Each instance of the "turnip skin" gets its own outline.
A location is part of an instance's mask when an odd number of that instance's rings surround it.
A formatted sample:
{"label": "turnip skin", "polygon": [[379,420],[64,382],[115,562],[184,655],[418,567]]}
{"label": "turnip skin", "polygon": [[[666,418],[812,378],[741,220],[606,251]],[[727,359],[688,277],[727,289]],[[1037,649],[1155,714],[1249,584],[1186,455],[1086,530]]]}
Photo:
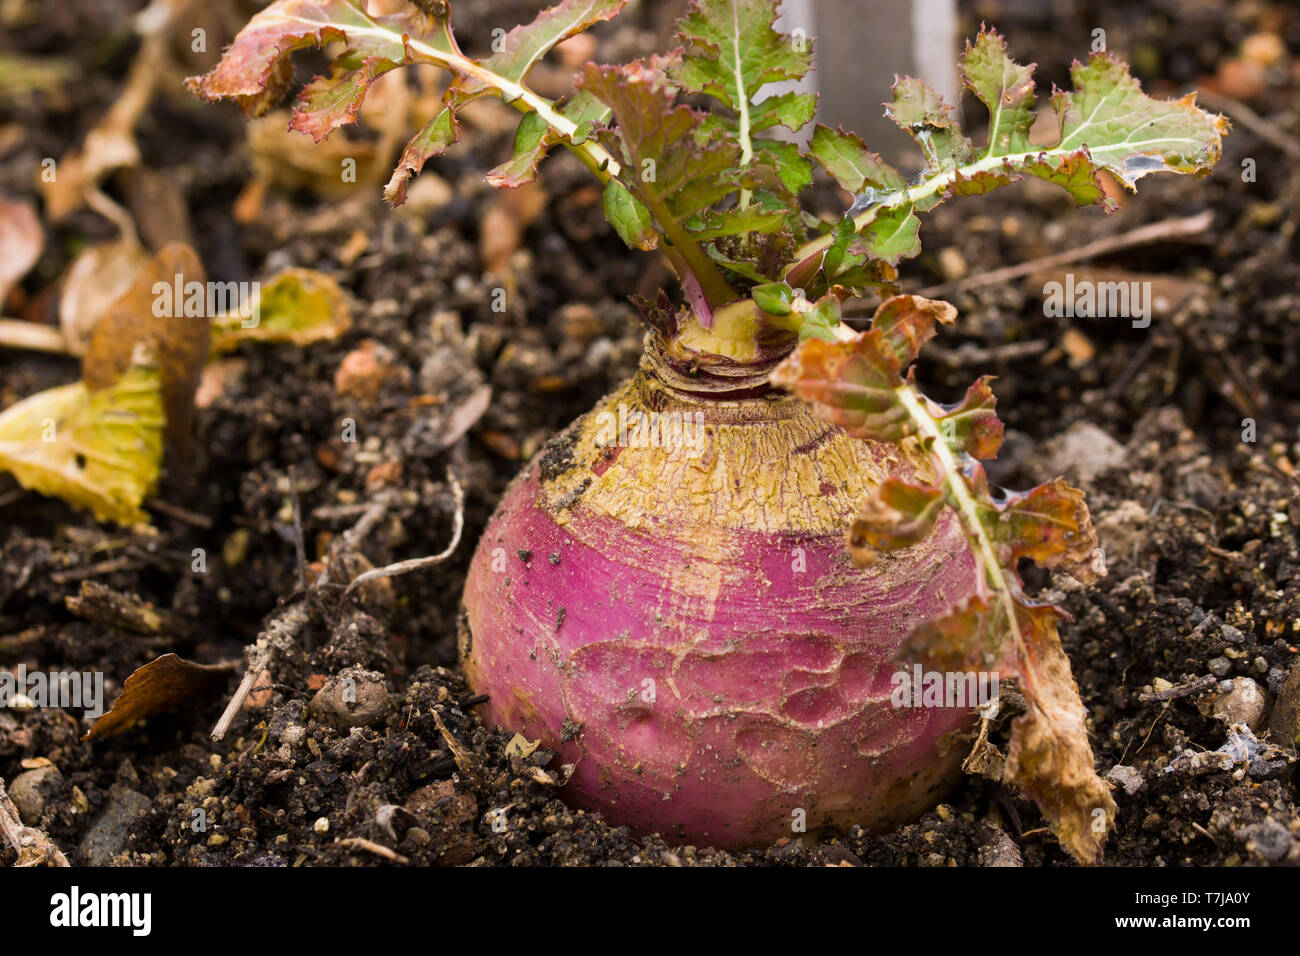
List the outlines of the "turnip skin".
{"label": "turnip skin", "polygon": [[[565,791],[569,798],[639,832],[659,832],[669,839],[734,849],[791,835],[801,808],[808,830],[857,824],[879,830],[913,819],[936,802],[955,776],[963,751],[942,738],[972,725],[970,709],[894,708],[890,701],[895,651],[913,626],[966,598],[974,585],[974,560],[951,511],[926,541],[860,570],[850,561],[843,537],[849,520],[875,483],[889,475],[928,477],[928,461],[911,441],[889,446],[852,439],[817,419],[807,405],[790,397],[696,398],[677,389],[683,383],[650,363],[556,440],[514,480],[481,539],[466,583],[461,655],[472,688],[489,696],[487,719],[560,751],[576,767]],[[696,455],[687,447],[598,447],[597,437],[620,408],[704,415],[703,445]]]}

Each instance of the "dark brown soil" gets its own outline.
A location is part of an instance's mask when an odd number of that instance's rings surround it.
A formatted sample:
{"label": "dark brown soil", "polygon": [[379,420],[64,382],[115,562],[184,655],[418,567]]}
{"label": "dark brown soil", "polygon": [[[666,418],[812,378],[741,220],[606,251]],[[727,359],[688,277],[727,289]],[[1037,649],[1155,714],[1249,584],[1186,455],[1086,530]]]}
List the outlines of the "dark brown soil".
{"label": "dark brown soil", "polygon": [[[510,279],[484,276],[479,233],[495,196],[479,174],[504,156],[510,132],[487,115],[451,155],[429,167],[450,186],[438,204],[392,212],[370,187],[347,199],[271,189],[256,226],[237,223],[231,207],[251,178],[244,122],[233,109],[203,105],[174,88],[155,98],[138,129],[146,167],[180,186],[209,275],[256,279],[290,263],[332,273],[352,296],[355,326],[342,340],[306,348],[245,346],[219,394],[201,411],[190,459],[169,462],[149,532],[108,526],[0,478],[0,667],[104,672],[110,701],[133,670],[168,650],[201,662],[237,661],[280,602],[302,601],[291,511],[296,489],[309,565],[381,496],[388,504],[359,547],[372,566],[441,551],[451,537],[456,502],[446,480],[449,464],[466,490],[464,539],[450,561],[343,597],[338,587],[312,591],[300,643],[273,664],[274,693],[214,745],[208,735],[235,687],[239,673],[184,708],[111,739],[81,742],[84,726],[66,710],[0,710],[0,777],[7,782],[48,760],[59,770],[35,822],[74,859],[137,865],[381,865],[381,847],[415,864],[802,865],[1067,865],[1033,805],[985,777],[967,776],[944,805],[895,833],[777,844],[741,855],[638,838],[558,799],[553,754],[507,755],[510,734],[482,726],[456,665],[458,598],[471,549],[507,482],[544,442],[634,370],[642,335],[625,295],[651,293],[670,278],[663,264],[625,249],[600,218],[599,199],[576,160],[557,154],[542,170],[549,201],[509,260]],[[1115,782],[1120,819],[1105,862],[1126,865],[1300,863],[1295,762],[1269,721],[1300,697],[1300,502],[1292,463],[1300,459],[1299,164],[1239,123],[1212,178],[1152,177],[1116,217],[1068,210],[1057,194],[1024,186],[937,209],[925,223],[926,254],[904,272],[911,289],[945,283],[1172,217],[1212,209],[1215,223],[1203,239],[1145,245],[1090,264],[1178,278],[1182,294],[1144,330],[1122,320],[1045,318],[1040,278],[950,293],[962,317],[917,372],[938,397],[956,397],[978,373],[992,372],[1009,438],[992,477],[1013,488],[1073,471],[1088,493],[1110,574],[1092,589],[1055,592],[1075,619],[1062,632],[1092,724],[1098,769]],[[1067,85],[1066,64],[1085,53],[1095,25],[1158,94],[1180,94],[1236,56],[1242,39],[1261,30],[1281,37],[1289,53],[1249,104],[1294,143],[1300,132],[1300,17],[1283,4],[1025,2],[986,0],[961,5],[966,35],[987,19],[1009,37],[1012,55],[1040,63],[1040,84]],[[31,197],[41,157],[64,155],[114,100],[135,49],[126,17],[140,2],[46,4],[40,18],[4,29],[0,53],[67,57],[81,73],[57,91],[1,105],[0,193]],[[52,317],[58,297],[47,292],[79,247],[114,233],[104,219],[83,211],[51,231],[45,259],[22,286],[24,317]],[[178,627],[151,636],[72,613],[66,604],[89,581],[174,613]],[[71,360],[2,351],[0,405],[77,376]],[[325,679],[347,669],[367,694],[369,724],[349,729],[308,706]],[[462,0],[455,11],[468,47],[483,46],[493,24],[526,20],[535,3]],[[371,397],[341,393],[335,371],[367,339],[388,371]],[[655,18],[637,14],[602,34],[601,56],[628,57],[656,47]],[[1264,706],[1232,711],[1259,732],[1232,731],[1216,712],[1237,704],[1249,677]],[[492,386],[491,406],[475,420],[472,399],[481,384]],[[126,205],[133,186],[122,176],[106,188]],[[507,312],[492,312],[492,290],[509,285]],[[1257,182],[1242,182],[1242,159],[1256,160]],[[206,573],[192,572],[193,549],[205,549]],[[356,421],[357,443],[340,440],[346,418]],[[1243,418],[1256,421],[1255,442],[1243,442]],[[991,739],[1005,745],[1005,713]],[[1029,573],[1040,590],[1063,586]],[[99,822],[125,824],[120,840]]]}

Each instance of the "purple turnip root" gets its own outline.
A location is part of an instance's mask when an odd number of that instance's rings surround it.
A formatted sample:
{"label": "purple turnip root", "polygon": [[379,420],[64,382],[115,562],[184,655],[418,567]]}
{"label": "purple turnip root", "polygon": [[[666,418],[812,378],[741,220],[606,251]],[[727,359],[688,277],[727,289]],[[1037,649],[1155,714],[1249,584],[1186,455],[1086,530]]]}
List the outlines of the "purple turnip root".
{"label": "purple turnip root", "polygon": [[[944,738],[971,726],[971,709],[895,708],[890,701],[895,652],[911,629],[970,596],[974,561],[956,519],[948,515],[920,546],[882,556],[871,568],[856,568],[845,550],[844,528],[883,476],[930,479],[928,460],[912,443],[859,442],[814,416],[806,403],[778,393],[732,399],[691,395],[677,374],[648,362],[641,372],[552,442],[514,481],[480,541],[464,593],[468,622],[460,650],[474,690],[489,695],[487,719],[558,750],[574,768],[566,790],[573,800],[637,831],[705,845],[739,847],[822,827],[880,829],[910,820],[935,803],[952,781],[965,750]],[[634,423],[654,411],[658,430],[681,438],[655,448]],[[616,444],[620,411],[628,437]]]}

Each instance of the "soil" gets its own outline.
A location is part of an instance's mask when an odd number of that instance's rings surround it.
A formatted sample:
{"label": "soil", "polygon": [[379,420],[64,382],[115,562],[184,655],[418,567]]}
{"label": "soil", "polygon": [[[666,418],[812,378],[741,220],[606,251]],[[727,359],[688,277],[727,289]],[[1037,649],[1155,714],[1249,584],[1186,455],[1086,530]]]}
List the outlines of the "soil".
{"label": "soil", "polygon": [[[370,185],[342,198],[272,185],[251,223],[235,216],[253,175],[245,123],[232,108],[203,105],[169,86],[153,98],[137,129],[145,166],[179,191],[209,275],[250,280],[292,264],[333,274],[351,296],[354,324],[342,339],[306,347],[245,345],[211,384],[188,455],[169,460],[148,528],[103,525],[59,502],[0,483],[0,667],[103,672],[110,701],[133,671],[163,653],[238,666],[180,709],[110,738],[82,742],[85,726],[67,710],[0,710],[0,779],[42,775],[33,822],[75,861],[135,865],[763,865],[1070,865],[1033,805],[994,780],[972,774],[921,820],[889,833],[794,839],[738,854],[641,838],[562,802],[554,753],[522,754],[509,733],[483,725],[455,662],[459,595],[473,545],[507,483],[543,443],[635,369],[642,333],[625,296],[669,285],[661,262],[626,250],[600,218],[599,196],[577,160],[557,154],[542,167],[546,204],[504,255],[492,251],[491,215],[527,218],[482,182],[481,171],[507,156],[511,126],[485,110],[449,156],[431,163],[420,199],[394,213]],[[904,268],[907,289],[945,284],[1151,223],[1210,209],[1214,226],[1198,239],[1146,244],[1085,265],[1161,275],[1175,291],[1147,329],[1120,320],[1045,317],[1039,278],[947,291],[962,315],[917,371],[938,398],[956,398],[977,374],[993,373],[1008,440],[991,476],[1006,487],[1024,487],[1066,471],[1088,491],[1109,574],[1087,591],[1026,572],[1074,616],[1062,633],[1090,719],[1098,770],[1115,783],[1120,816],[1104,862],[1148,866],[1300,863],[1295,761],[1281,726],[1300,704],[1300,506],[1293,463],[1300,459],[1299,163],[1239,122],[1211,178],[1150,177],[1116,216],[1070,210],[1058,193],[1029,184],[938,208],[924,224],[925,256]],[[1280,37],[1286,52],[1256,89],[1236,92],[1283,137],[1300,137],[1300,62],[1300,15],[1263,2],[1113,4],[988,0],[961,3],[964,36],[986,19],[1009,37],[1013,55],[1040,63],[1040,89],[1069,85],[1066,69],[1097,25],[1153,92],[1173,96],[1239,62],[1241,41],[1258,32]],[[116,99],[136,48],[127,19],[142,2],[50,4],[3,31],[0,53],[64,57],[80,79],[0,106],[0,193],[32,198],[41,156],[63,156]],[[445,563],[364,587],[356,601],[336,587],[301,589],[372,503],[383,502],[348,571],[440,552],[452,538],[457,505],[448,467],[465,490],[463,539]],[[10,301],[9,313],[52,322],[57,278],[80,247],[115,234],[108,222],[85,209],[50,229],[45,258]],[[307,622],[220,742],[208,737],[243,673],[243,651],[274,613],[294,607]],[[74,360],[5,350],[0,405],[77,377]],[[485,48],[492,25],[527,20],[535,3],[461,0],[455,12],[468,49]],[[598,33],[600,57],[622,59],[657,48],[660,18],[638,10]],[[168,626],[155,629],[72,603],[85,589],[165,612]],[[359,709],[330,708],[339,675],[357,681]],[[126,206],[139,185],[123,173],[105,191]],[[234,3],[214,5],[214,31],[248,13]],[[293,498],[298,498],[307,567],[296,561]],[[1004,748],[1012,702],[990,729],[991,744]],[[177,53],[185,72],[200,72],[213,58]],[[508,289],[506,312],[493,311],[495,288]],[[1256,160],[1257,180],[1242,181],[1245,158]],[[357,442],[341,440],[344,419],[355,422]]]}

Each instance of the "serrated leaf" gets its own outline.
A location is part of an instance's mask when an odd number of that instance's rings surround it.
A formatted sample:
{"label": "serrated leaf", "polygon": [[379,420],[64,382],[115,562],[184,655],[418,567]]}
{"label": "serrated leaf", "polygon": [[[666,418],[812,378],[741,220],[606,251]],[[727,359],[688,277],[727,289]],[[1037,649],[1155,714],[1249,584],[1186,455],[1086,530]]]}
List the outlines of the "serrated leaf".
{"label": "serrated leaf", "polygon": [[602,193],[602,208],[605,216],[618,234],[630,248],[653,249],[657,242],[657,235],[654,231],[651,216],[644,206],[617,180],[611,180]]}
{"label": "serrated leaf", "polygon": [[376,70],[407,63],[407,40],[418,42],[423,48],[448,54],[459,54],[446,19],[418,10],[386,16],[368,14],[360,0],[277,0],[252,17],[225,52],[217,66],[206,75],[186,79],[188,89],[207,100],[234,99],[248,115],[262,115],[274,105],[277,90],[281,95],[289,82],[288,56],[295,50],[337,42],[345,45],[345,52],[328,78],[318,78],[310,87],[312,91],[303,109],[318,106],[325,110],[318,124],[305,117],[297,121],[326,135],[335,126],[352,121]]}
{"label": "serrated leaf", "polygon": [[311,135],[316,142],[322,142],[335,128],[356,123],[358,112],[370,88],[377,78],[399,66],[397,62],[379,57],[348,53],[335,61],[328,76],[318,76],[300,91],[289,124],[290,128]]}
{"label": "serrated leaf", "polygon": [[1028,558],[1046,569],[1065,571],[1084,583],[1089,583],[1097,577],[1094,562],[1098,540],[1082,491],[1069,485],[1062,477],[1024,492],[1011,492],[1001,501],[994,502],[976,488],[976,497],[981,506],[981,519],[991,539],[1008,549],[1006,564],[1013,567],[1020,558]]}
{"label": "serrated leaf", "polygon": [[675,94],[666,81],[663,59],[654,58],[617,67],[586,64],[580,87],[610,107],[617,128],[600,128],[595,137],[621,161],[620,181],[651,215],[656,227],[698,281],[710,302],[722,304],[736,297],[687,226],[687,222],[740,188],[739,147],[727,139],[713,139],[703,145],[696,140],[702,118],[687,105],[675,105]]}
{"label": "serrated leaf", "polygon": [[459,140],[459,129],[453,109],[446,107],[408,142],[391,177],[384,190],[384,200],[392,206],[400,206],[405,202],[408,184],[411,178],[420,172],[428,159],[441,154]]}
{"label": "serrated leaf", "polygon": [[[1124,63],[1107,53],[1094,54],[1086,65],[1077,63],[1072,68],[1073,92],[1054,91],[1051,100],[1061,128],[1056,145],[1039,148],[1029,143],[1028,132],[1034,120],[1033,66],[1019,66],[1007,56],[1003,39],[991,30],[984,30],[963,54],[961,68],[964,82],[990,109],[990,142],[978,158],[939,96],[921,81],[907,78],[897,81],[887,114],[920,145],[928,162],[927,174],[900,189],[882,194],[869,185],[870,202],[856,204],[851,211],[857,228],[863,231],[901,205],[923,213],[952,195],[982,194],[1030,175],[1061,186],[1080,204],[1097,204],[1109,212],[1116,208],[1098,180],[1098,169],[1107,169],[1133,190],[1141,177],[1159,171],[1206,175],[1221,156],[1222,138],[1230,130],[1225,119],[1196,108],[1194,94],[1177,100],[1156,100],[1145,94]],[[800,248],[782,276],[806,289],[816,281],[819,258],[835,240],[823,235]]]}
{"label": "serrated leaf", "polygon": [[161,463],[165,420],[159,370],[148,347],[141,346],[124,374],[110,386],[92,391],[82,382],[53,388],[28,397],[0,413],[0,468],[11,472],[23,487],[62,499],[74,507],[92,510],[97,519],[127,524],[149,520],[139,506],[156,485]]}
{"label": "serrated leaf", "polygon": [[816,94],[789,91],[778,95],[768,97],[752,105],[750,127],[752,132],[757,133],[779,125],[795,133],[812,121],[815,116],[818,101]]}
{"label": "serrated leaf", "polygon": [[793,203],[793,197],[813,183],[812,164],[801,154],[797,145],[776,140],[766,139],[757,139],[754,144],[755,162],[770,166],[792,199],[786,205],[788,209]]}
{"label": "serrated leaf", "polygon": [[1087,717],[1056,630],[1063,614],[1055,608],[1013,601],[1014,623],[1008,618],[1007,603],[976,594],[949,615],[916,628],[903,644],[899,657],[945,672],[997,671],[1000,678],[1017,677],[1030,706],[1013,723],[1003,780],[1017,787],[1039,807],[1063,847],[1079,862],[1094,863],[1100,859],[1102,844],[1117,812],[1108,788],[1096,773],[1087,731]]}
{"label": "serrated leaf", "polygon": [[816,338],[832,343],[838,342],[838,332],[842,322],[840,301],[836,296],[828,294],[817,301],[811,309],[799,314],[800,321],[797,329],[799,341]]}
{"label": "serrated leaf", "polygon": [[548,123],[536,113],[527,113],[520,120],[512,145],[513,155],[510,160],[494,168],[486,174],[487,181],[495,187],[514,188],[536,180],[538,162],[545,157],[551,142],[550,137],[551,129]]}
{"label": "serrated leaf", "polygon": [[809,152],[843,188],[853,194],[860,193],[867,186],[886,191],[898,190],[906,186],[906,179],[894,168],[868,149],[857,135],[839,128],[835,129],[819,124],[815,129],[809,145]]}
{"label": "serrated leaf", "polygon": [[939,424],[942,437],[953,450],[983,460],[993,459],[1002,445],[1005,425],[995,416],[996,398],[990,387],[992,376],[983,376],[970,386],[960,402],[947,406],[929,403],[929,410]]}
{"label": "serrated leaf", "polygon": [[910,205],[883,208],[870,223],[858,233],[858,240],[851,245],[854,252],[865,253],[869,258],[896,265],[904,258],[912,258],[920,254],[921,248],[919,237],[920,221]]}
{"label": "serrated leaf", "polygon": [[351,317],[343,291],[332,277],[315,270],[290,267],[262,282],[250,315],[229,314],[213,319],[211,353],[215,355],[230,351],[244,341],[288,342],[301,347],[315,342],[337,338],[351,326]]}
{"label": "serrated leaf", "polygon": [[1229,130],[1224,117],[1209,114],[1196,107],[1194,93],[1177,100],[1156,100],[1146,95],[1125,64],[1107,52],[1093,55],[1086,65],[1076,63],[1071,71],[1074,92],[1053,91],[1052,105],[1061,123],[1062,139],[1048,154],[1073,153],[1085,148],[1092,162],[1111,171],[1132,190],[1140,178],[1156,171],[1207,174],[1221,155],[1221,139]]}
{"label": "serrated leaf", "polygon": [[738,275],[760,284],[772,281],[771,277],[761,272],[755,264],[751,262],[727,256],[717,249],[716,244],[710,243],[705,246],[706,252],[712,261],[734,272]]}
{"label": "serrated leaf", "polygon": [[[500,42],[501,49],[483,61],[483,68],[517,83],[523,80],[531,68],[557,44],[589,28],[599,22],[611,19],[619,13],[628,0],[564,0],[540,12],[531,23],[514,27]],[[464,85],[473,90],[472,78]]]}
{"label": "serrated leaf", "polygon": [[969,140],[962,134],[960,126],[950,114],[952,109],[932,87],[920,80],[906,77],[897,81],[893,88],[893,98],[886,111],[889,118],[913,139],[921,149],[931,170],[937,172],[949,171],[974,160],[974,150]]}
{"label": "serrated leaf", "polygon": [[691,217],[685,221],[686,228],[696,241],[707,241],[728,236],[771,232],[781,228],[786,221],[787,211],[783,208],[771,210],[757,205],[752,205],[745,209],[733,208],[722,210],[715,210],[703,215]]}
{"label": "serrated leaf", "polygon": [[747,114],[755,94],[765,83],[802,78],[812,67],[811,44],[796,44],[792,38],[773,29],[777,12],[774,0],[695,0],[684,17],[677,23],[677,36],[688,49],[671,71],[672,79],[690,93],[708,93],[738,114]]}
{"label": "serrated leaf", "polygon": [[957,311],[948,303],[909,295],[891,297],[877,309],[870,328],[847,339],[802,337],[799,347],[773,371],[770,381],[811,403],[817,415],[843,428],[853,437],[885,442],[895,441],[916,433],[918,427],[897,392],[905,384],[904,371],[915,359],[920,349],[935,334],[935,324],[951,324]]}
{"label": "serrated leaf", "polygon": [[819,337],[807,337],[771,374],[770,381],[810,403],[818,416],[842,428],[851,436],[883,442],[895,442],[915,433],[916,427],[895,391],[902,384],[897,359],[878,329],[869,329],[846,341],[828,341]]}
{"label": "serrated leaf", "polygon": [[960,67],[964,83],[981,101],[990,112],[988,156],[1026,152],[1030,150],[1029,132],[1034,120],[1035,85],[1032,79],[1036,65],[1021,66],[1008,58],[1004,39],[994,31],[982,29],[975,42],[968,42]]}
{"label": "serrated leaf", "polygon": [[887,478],[864,504],[850,526],[848,547],[856,563],[862,566],[872,566],[880,553],[897,550],[917,544],[928,536],[947,503],[947,496],[942,488],[917,485],[895,478]]}
{"label": "serrated leaf", "polygon": [[955,322],[957,311],[950,303],[909,294],[892,297],[882,302],[873,315],[872,328],[881,332],[884,341],[895,357],[900,370],[905,369],[916,359],[924,345],[934,337],[937,325],[950,326]]}

